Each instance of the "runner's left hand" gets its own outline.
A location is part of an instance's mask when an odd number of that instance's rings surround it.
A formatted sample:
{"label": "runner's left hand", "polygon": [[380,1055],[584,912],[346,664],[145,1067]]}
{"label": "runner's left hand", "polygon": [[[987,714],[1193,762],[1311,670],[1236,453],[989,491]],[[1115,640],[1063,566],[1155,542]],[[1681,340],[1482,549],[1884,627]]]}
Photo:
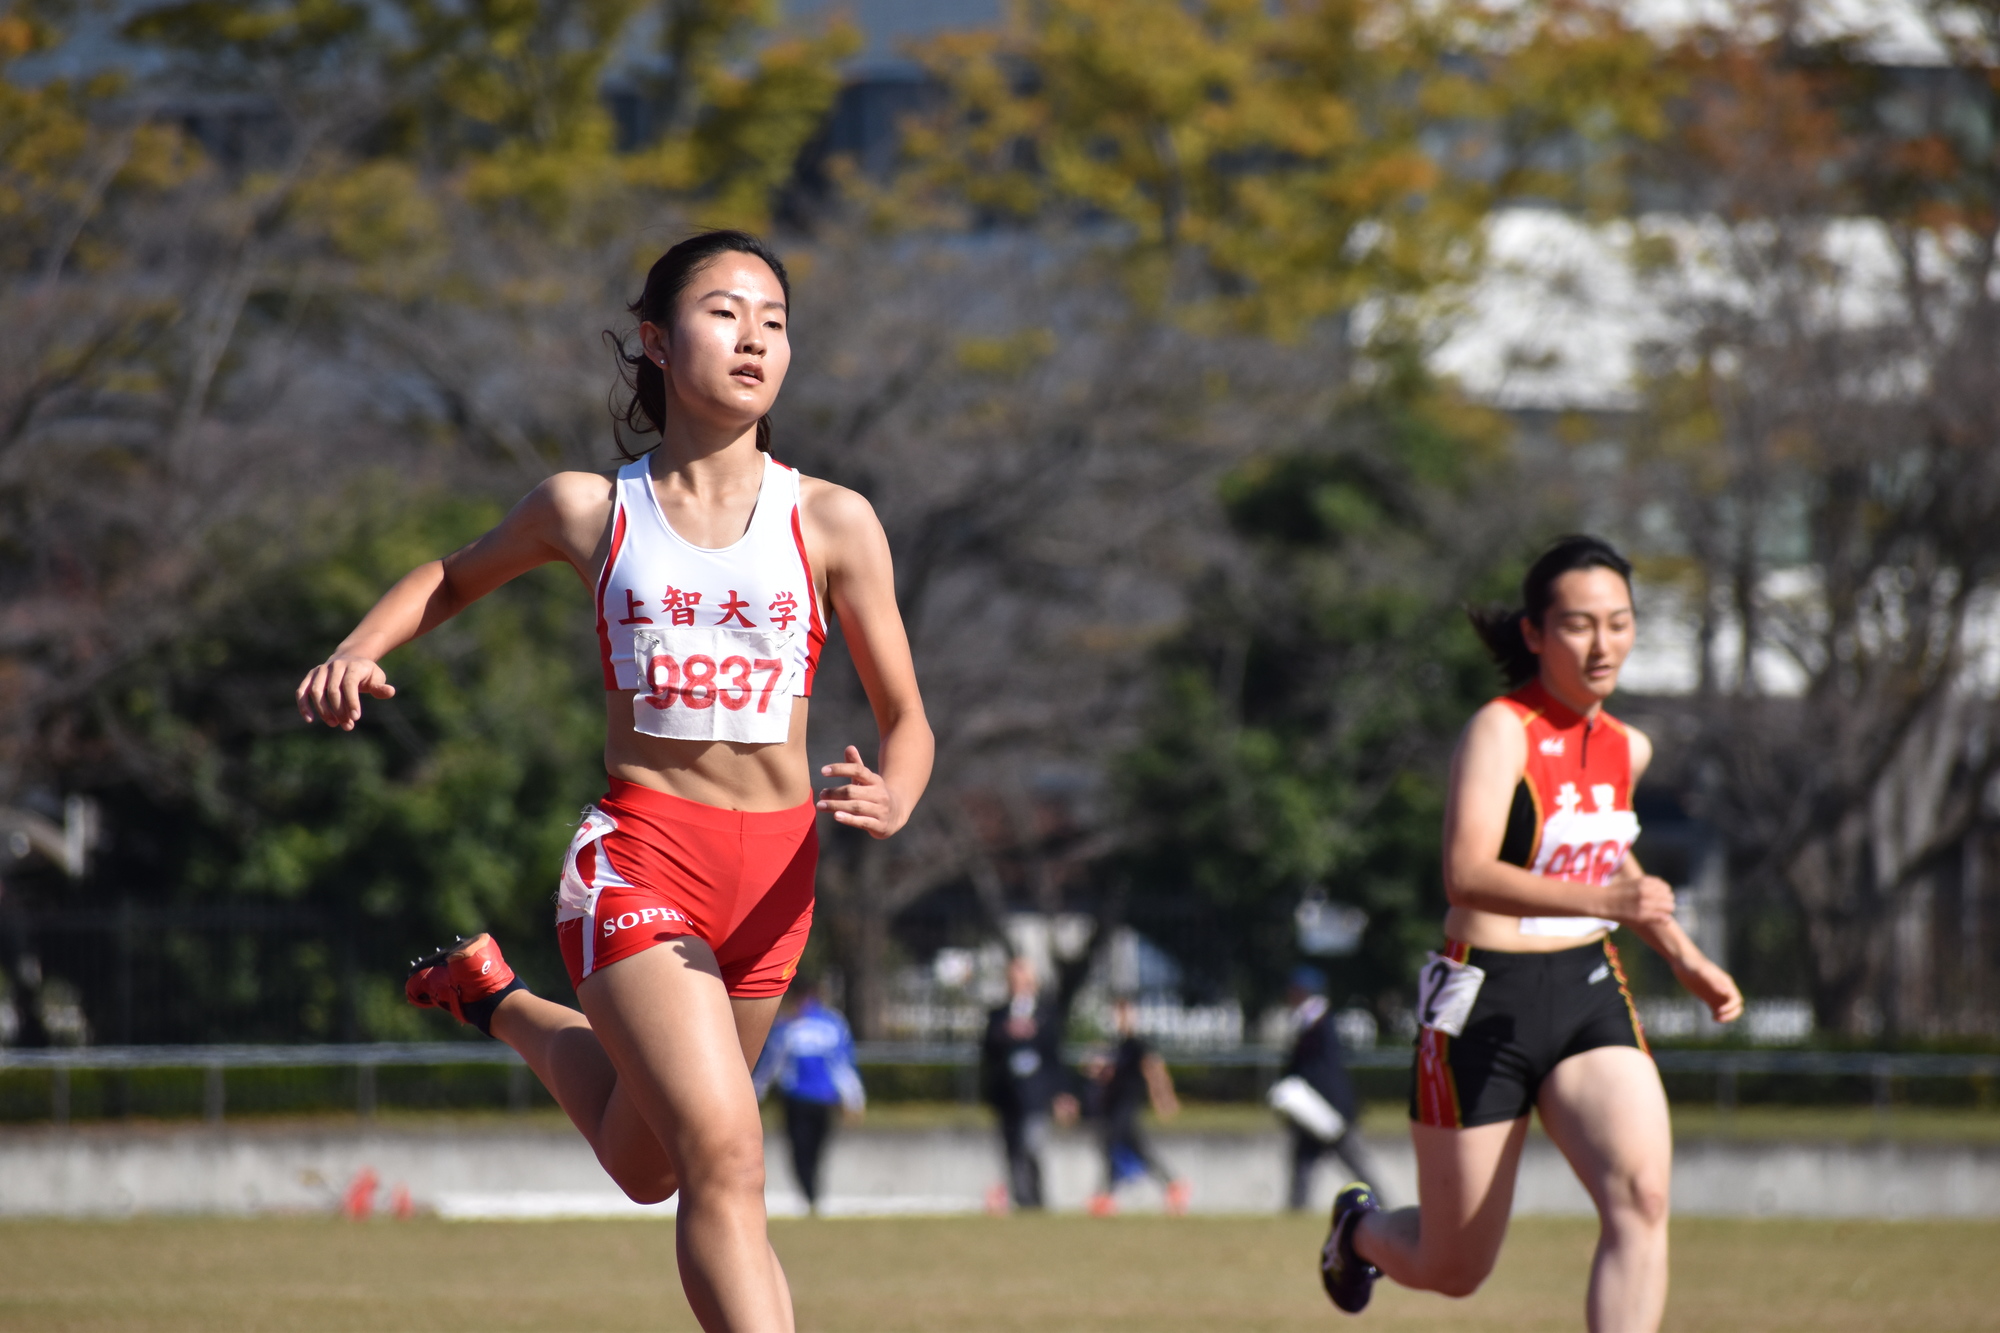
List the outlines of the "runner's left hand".
{"label": "runner's left hand", "polygon": [[877,839],[889,837],[901,828],[905,819],[899,800],[880,775],[867,767],[856,747],[849,745],[845,751],[845,762],[827,765],[822,770],[823,776],[845,779],[845,785],[822,789],[816,803],[818,810],[831,812],[837,822],[866,831]]}
{"label": "runner's left hand", "polygon": [[1692,966],[1676,969],[1677,978],[1686,989],[1710,1008],[1713,1018],[1720,1023],[1732,1022],[1744,1012],[1744,1000],[1737,985],[1729,973],[1704,957]]}

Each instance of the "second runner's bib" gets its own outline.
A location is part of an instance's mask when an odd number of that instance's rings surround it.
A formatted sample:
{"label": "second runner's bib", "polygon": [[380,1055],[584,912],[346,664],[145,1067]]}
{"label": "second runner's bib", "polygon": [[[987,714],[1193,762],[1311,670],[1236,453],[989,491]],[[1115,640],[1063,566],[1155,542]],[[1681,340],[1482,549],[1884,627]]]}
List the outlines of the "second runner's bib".
{"label": "second runner's bib", "polygon": [[[1548,693],[1537,680],[1530,682],[1501,699],[1523,724],[1528,751],[1527,762],[1515,795],[1499,859],[1552,879],[1602,887],[1618,872],[1640,831],[1631,802],[1631,760],[1627,728],[1605,711],[1588,721]],[[1618,927],[1616,921],[1589,916],[1522,917],[1520,934],[1578,938]]]}
{"label": "second runner's bib", "polygon": [[1436,1029],[1452,1036],[1461,1035],[1486,977],[1485,969],[1432,952],[1419,974],[1417,1011],[1421,1026]]}

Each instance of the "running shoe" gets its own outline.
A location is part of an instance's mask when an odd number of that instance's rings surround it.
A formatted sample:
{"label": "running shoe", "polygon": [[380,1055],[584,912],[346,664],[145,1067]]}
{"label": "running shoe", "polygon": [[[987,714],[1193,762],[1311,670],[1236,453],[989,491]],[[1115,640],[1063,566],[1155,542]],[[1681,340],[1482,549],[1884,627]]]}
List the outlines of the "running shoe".
{"label": "running shoe", "polygon": [[496,942],[485,932],[470,938],[461,938],[448,947],[410,964],[405,997],[419,1007],[439,1007],[490,1036],[490,1022],[501,999],[514,991],[526,989],[504,959]]}
{"label": "running shoe", "polygon": [[1191,1196],[1191,1186],[1184,1180],[1176,1179],[1169,1182],[1165,1188],[1165,1204],[1167,1213],[1172,1216],[1181,1216],[1186,1214]]}
{"label": "running shoe", "polygon": [[1114,1197],[1106,1192],[1092,1195],[1087,1204],[1087,1213],[1093,1217],[1110,1217],[1116,1215],[1118,1207]]}
{"label": "running shoe", "polygon": [[1366,1183],[1355,1182],[1343,1189],[1334,1202],[1330,1232],[1321,1254],[1322,1281],[1328,1295],[1337,1308],[1351,1314],[1359,1314],[1368,1304],[1379,1270],[1358,1255],[1353,1248],[1353,1232],[1361,1217],[1380,1208]]}

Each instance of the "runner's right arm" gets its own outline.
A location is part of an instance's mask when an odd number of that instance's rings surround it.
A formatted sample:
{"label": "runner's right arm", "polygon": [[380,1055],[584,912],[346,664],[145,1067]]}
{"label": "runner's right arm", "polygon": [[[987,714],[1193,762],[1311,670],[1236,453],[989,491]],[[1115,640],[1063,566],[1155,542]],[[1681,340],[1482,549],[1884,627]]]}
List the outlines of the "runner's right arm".
{"label": "runner's right arm", "polygon": [[1510,916],[1599,916],[1637,927],[1672,918],[1673,892],[1663,881],[1647,876],[1617,879],[1601,886],[1549,878],[1500,860],[1509,814],[1527,759],[1526,733],[1515,713],[1497,701],[1484,706],[1471,720],[1454,757],[1443,839],[1445,889],[1452,905]]}
{"label": "runner's right arm", "polygon": [[[1709,1007],[1716,1021],[1726,1023],[1740,1017],[1745,1006],[1740,990],[1728,972],[1708,958],[1673,917],[1634,926],[1635,933],[1670,965],[1678,982]],[[1635,787],[1652,761],[1653,751],[1649,737],[1634,727],[1627,730],[1631,747],[1631,781]],[[1629,853],[1613,878],[1613,882],[1643,878],[1645,872],[1635,856]]]}
{"label": "runner's right arm", "polygon": [[535,488],[497,526],[460,550],[411,570],[382,597],[326,661],[309,672],[294,694],[302,718],[351,731],[362,715],[362,695],[388,699],[396,693],[378,662],[388,653],[438,626],[499,586],[540,565],[567,559],[585,580],[610,507],[610,482],[594,473],[558,473]]}

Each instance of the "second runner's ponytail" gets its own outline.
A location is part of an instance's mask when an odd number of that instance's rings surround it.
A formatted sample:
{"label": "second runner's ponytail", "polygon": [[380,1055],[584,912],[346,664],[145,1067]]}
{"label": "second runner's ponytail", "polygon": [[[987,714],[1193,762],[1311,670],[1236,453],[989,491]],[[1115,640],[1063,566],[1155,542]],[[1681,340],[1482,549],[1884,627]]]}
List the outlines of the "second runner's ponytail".
{"label": "second runner's ponytail", "polygon": [[1538,557],[1525,576],[1522,585],[1522,605],[1519,609],[1465,608],[1473,627],[1511,688],[1526,683],[1540,672],[1539,656],[1528,647],[1522,621],[1541,626],[1553,599],[1553,583],[1564,574],[1590,568],[1610,568],[1630,585],[1632,569],[1630,562],[1606,541],[1591,535],[1571,534],[1560,537]]}

